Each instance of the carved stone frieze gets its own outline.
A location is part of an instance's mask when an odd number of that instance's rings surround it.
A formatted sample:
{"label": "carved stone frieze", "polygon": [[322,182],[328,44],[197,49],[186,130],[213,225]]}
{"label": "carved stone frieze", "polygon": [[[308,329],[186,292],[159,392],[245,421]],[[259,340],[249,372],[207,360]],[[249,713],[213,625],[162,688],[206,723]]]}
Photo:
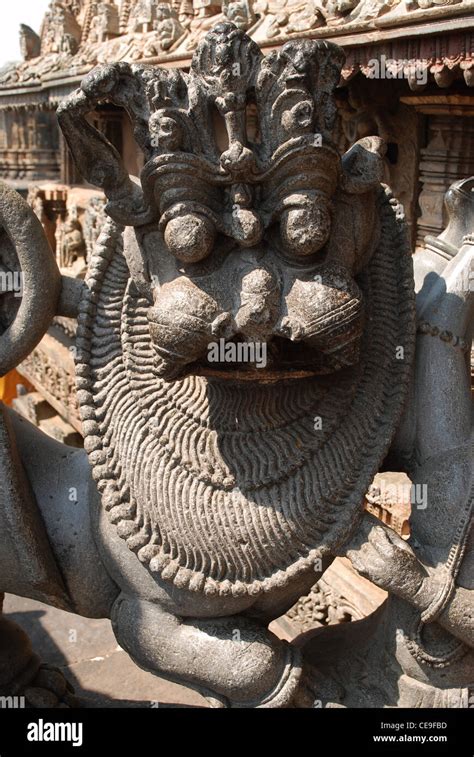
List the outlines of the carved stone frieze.
{"label": "carved stone frieze", "polygon": [[119,11],[117,6],[113,3],[102,0],[98,1],[90,5],[90,16],[87,28],[82,30],[82,40],[85,44],[92,45],[99,45],[108,40],[112,39],[120,34],[119,19]]}
{"label": "carved stone frieze", "polygon": [[337,625],[363,619],[378,609],[386,599],[386,593],[361,576],[351,567],[350,562],[346,559],[337,558],[331,565],[320,580],[313,586],[310,592],[303,597],[281,618],[274,623],[291,639],[310,630],[326,626]]}
{"label": "carved stone frieze", "polygon": [[82,447],[82,436],[54,410],[41,393],[33,391],[26,393],[22,393],[12,401],[12,407],[20,414],[42,431],[58,441],[71,446],[78,447]]}
{"label": "carved stone frieze", "polygon": [[[338,35],[345,29],[363,32],[405,24],[412,15],[415,22],[474,13],[474,0],[333,0],[241,0],[197,0],[179,3],[163,0],[127,0],[119,5],[118,0],[86,0],[80,3],[52,1],[41,30],[41,56],[35,58],[36,42],[31,32],[21,31],[27,64],[12,65],[0,75],[0,87],[9,88],[16,84],[41,82],[55,77],[61,71],[75,77],[97,63],[121,60],[136,61],[151,58],[174,61],[187,60],[211,26],[222,20],[232,21],[238,28],[247,31],[258,44],[264,47],[300,34],[312,33],[316,36]],[[456,62],[456,70],[462,76],[472,63],[472,47],[467,46],[467,55]],[[415,65],[430,68],[440,64],[440,58],[426,56],[421,49]],[[446,55],[446,67],[453,70],[451,59]],[[350,77],[350,67],[342,71],[345,78]],[[362,71],[368,63],[364,59],[360,66]]]}
{"label": "carved stone frieze", "polygon": [[82,433],[82,424],[80,418],[76,396],[73,360],[72,340],[65,344],[51,334],[47,334],[39,345],[21,364],[17,370],[35,387],[63,419],[67,420],[76,431]]}
{"label": "carved stone frieze", "polygon": [[41,31],[41,56],[46,56],[51,53],[56,54],[63,53],[67,55],[73,56],[78,50],[81,39],[81,29],[75,14],[70,6],[58,0],[51,0],[50,6],[45,16]]}
{"label": "carved stone frieze", "polygon": [[406,0],[406,6],[408,10],[412,10],[418,8],[424,10],[435,7],[446,7],[455,5],[463,1],[461,0]]}
{"label": "carved stone frieze", "polygon": [[58,144],[59,135],[54,119],[54,113],[48,111],[19,109],[0,112],[0,174],[5,178],[16,181],[21,181],[25,187],[30,182],[40,179],[57,178],[59,171]]}
{"label": "carved stone frieze", "polygon": [[86,263],[105,221],[104,200],[103,196],[94,190],[78,187],[68,187],[58,183],[30,184],[28,195],[28,202],[41,222],[47,238],[55,254],[58,266],[72,276],[84,275]]}

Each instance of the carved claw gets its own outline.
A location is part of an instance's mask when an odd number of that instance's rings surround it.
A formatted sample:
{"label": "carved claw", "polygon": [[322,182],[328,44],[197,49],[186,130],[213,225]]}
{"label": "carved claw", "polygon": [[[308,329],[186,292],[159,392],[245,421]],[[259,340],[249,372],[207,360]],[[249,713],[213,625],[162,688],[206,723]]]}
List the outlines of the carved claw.
{"label": "carved claw", "polygon": [[364,518],[362,530],[356,536],[347,549],[346,555],[351,561],[354,567],[360,574],[388,592],[393,593],[412,603],[427,576],[427,572],[410,546],[393,531],[384,525],[378,523],[372,518]]}

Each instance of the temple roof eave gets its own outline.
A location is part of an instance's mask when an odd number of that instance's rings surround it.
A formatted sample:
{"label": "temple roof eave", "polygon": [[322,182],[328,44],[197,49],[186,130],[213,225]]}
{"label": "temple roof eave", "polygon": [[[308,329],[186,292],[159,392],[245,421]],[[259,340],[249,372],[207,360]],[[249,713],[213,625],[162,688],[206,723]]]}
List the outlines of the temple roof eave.
{"label": "temple roof eave", "polygon": [[[266,18],[260,19],[248,31],[266,54],[295,38],[327,39],[346,49],[347,59],[342,72],[342,83],[346,83],[359,73],[371,79],[370,62],[383,56],[391,60],[395,67],[411,66],[424,71],[441,87],[448,86],[451,81],[462,76],[468,86],[474,86],[474,2],[464,2],[458,5],[434,9],[435,13],[419,11],[397,17],[395,25],[390,13],[379,18],[352,23],[342,26],[326,26],[290,34],[282,33],[269,40],[262,25]],[[24,109],[55,109],[62,98],[78,86],[81,80],[97,63],[118,60],[187,69],[190,65],[193,50],[183,50],[183,41],[180,37],[164,54],[143,56],[147,42],[156,33],[150,33],[122,35],[95,46],[86,46],[68,58],[62,53],[39,57],[9,70],[11,75],[26,76],[27,80],[0,84],[0,110]],[[410,87],[417,90],[417,83],[412,79]],[[37,66],[37,78],[32,80]]]}

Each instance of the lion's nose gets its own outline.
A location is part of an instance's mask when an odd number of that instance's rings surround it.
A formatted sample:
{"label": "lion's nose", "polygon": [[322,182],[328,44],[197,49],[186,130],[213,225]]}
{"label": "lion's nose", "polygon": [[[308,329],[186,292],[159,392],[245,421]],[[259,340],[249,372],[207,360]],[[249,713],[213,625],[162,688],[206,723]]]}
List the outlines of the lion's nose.
{"label": "lion's nose", "polygon": [[277,279],[271,271],[263,267],[259,267],[245,273],[242,277],[240,295],[240,302],[235,317],[236,331],[247,339],[266,341],[270,339],[273,329],[278,317],[280,298],[280,287]]}

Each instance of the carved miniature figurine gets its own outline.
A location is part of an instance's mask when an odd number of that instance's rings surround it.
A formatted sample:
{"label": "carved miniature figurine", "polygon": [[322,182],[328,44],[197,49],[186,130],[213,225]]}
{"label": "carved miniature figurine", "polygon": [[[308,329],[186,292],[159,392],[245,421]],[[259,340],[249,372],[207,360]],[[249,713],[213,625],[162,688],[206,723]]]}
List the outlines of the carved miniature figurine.
{"label": "carved miniature figurine", "polygon": [[128,31],[133,33],[138,32],[149,32],[153,30],[153,26],[157,16],[157,7],[159,3],[159,0],[138,0],[131,9],[128,22]]}
{"label": "carved miniature figurine", "polygon": [[222,11],[226,19],[240,29],[245,31],[250,29],[257,22],[257,14],[255,10],[253,0],[222,0]]}
{"label": "carved miniature figurine", "polygon": [[144,48],[144,57],[159,56],[160,52],[169,50],[175,43],[183,37],[185,30],[179,21],[177,13],[168,2],[160,2],[156,9],[156,16],[152,27],[157,34],[147,41]]}
{"label": "carved miniature figurine", "polygon": [[[329,706],[395,706],[411,700],[432,706],[460,701],[467,677],[458,664],[473,643],[467,622],[469,502],[472,472],[466,355],[472,298],[464,275],[472,258],[472,237],[441,243],[421,261],[428,275],[416,278],[420,322],[415,366],[416,317],[413,272],[402,209],[382,182],[384,145],[378,137],[361,139],[341,158],[333,142],[337,111],[334,96],[344,58],[341,48],[324,41],[293,41],[265,57],[248,36],[230,23],[219,23],[198,46],[189,72],[121,62],[95,68],[58,110],[60,126],[85,179],[105,191],[108,218],[94,249],[85,283],[61,279],[35,217],[19,197],[5,187],[0,196],[0,220],[7,233],[0,255],[12,254],[11,238],[25,279],[25,295],[17,312],[10,310],[0,344],[0,372],[16,366],[38,342],[54,314],[78,317],[76,372],[86,451],[63,448],[4,407],[0,413],[1,465],[10,483],[0,491],[0,590],[29,596],[89,617],[110,617],[119,643],[141,667],[201,691],[214,707],[310,707],[316,697]],[[347,554],[359,570],[390,591],[391,601],[372,617],[286,644],[269,631],[268,625],[308,591],[337,554]],[[363,511],[364,494],[390,451],[398,466],[429,487],[429,516],[415,512],[411,546]],[[128,176],[117,152],[88,121],[89,114],[104,101],[127,110],[146,162],[138,182]],[[212,362],[208,352],[215,343],[234,346],[234,354],[253,354],[237,346],[265,345],[266,362]],[[0,653],[0,687],[18,679]],[[246,127],[249,108],[258,122],[253,142]],[[372,637],[357,635],[361,622]]]}
{"label": "carved miniature figurine", "polygon": [[96,2],[93,8],[94,14],[91,19],[87,42],[93,45],[102,43],[107,40],[119,35],[120,31],[119,26],[119,14],[118,7],[112,2],[105,0],[106,1]]}
{"label": "carved miniature figurine", "polygon": [[81,38],[81,29],[73,12],[70,7],[58,0],[51,0],[49,9],[45,16],[40,35],[41,39],[41,55],[43,56],[52,53],[66,53],[72,56],[77,52]]}
{"label": "carved miniature figurine", "polygon": [[67,219],[60,224],[56,233],[57,249],[57,258],[61,268],[72,268],[77,262],[80,265],[85,262],[86,254],[86,246],[81,223],[78,218],[78,213],[77,206],[70,206]]}

